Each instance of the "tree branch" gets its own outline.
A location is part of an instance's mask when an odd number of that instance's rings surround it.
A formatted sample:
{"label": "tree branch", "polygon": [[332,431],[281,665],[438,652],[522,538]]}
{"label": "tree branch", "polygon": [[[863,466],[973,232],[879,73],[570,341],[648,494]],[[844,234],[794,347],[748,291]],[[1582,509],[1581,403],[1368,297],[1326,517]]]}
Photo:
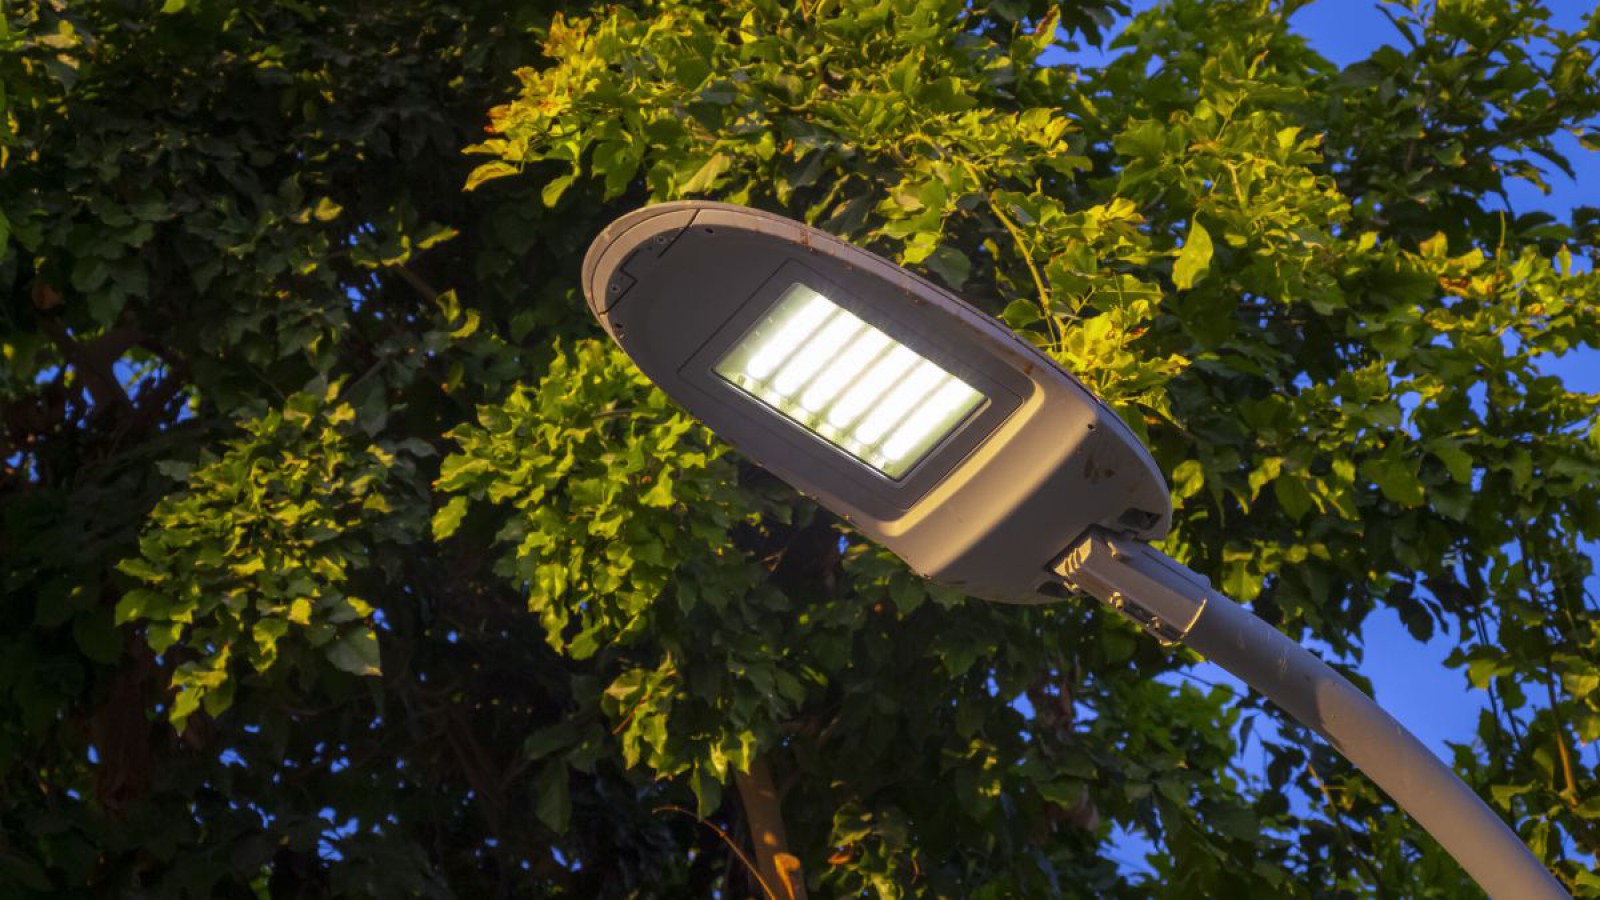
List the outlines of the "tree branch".
{"label": "tree branch", "polygon": [[59,321],[52,317],[42,315],[39,319],[41,329],[52,341],[67,362],[77,370],[93,400],[98,414],[103,414],[112,410],[130,408],[132,404],[113,370],[114,363],[125,350],[139,342],[140,336],[136,329],[129,327],[117,328],[87,342],[80,342],[73,338]]}

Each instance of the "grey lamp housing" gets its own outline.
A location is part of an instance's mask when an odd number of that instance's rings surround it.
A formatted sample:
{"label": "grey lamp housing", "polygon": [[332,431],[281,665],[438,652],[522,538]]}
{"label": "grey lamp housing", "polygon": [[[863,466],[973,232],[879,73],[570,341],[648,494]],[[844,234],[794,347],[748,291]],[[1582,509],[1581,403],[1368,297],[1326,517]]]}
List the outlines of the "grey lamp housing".
{"label": "grey lamp housing", "polygon": [[[1152,458],[1123,422],[1078,381],[1005,327],[946,290],[864,250],[802,224],[744,207],[690,200],[650,206],[621,217],[600,233],[587,252],[582,271],[584,294],[603,326],[649,378],[721,437],[900,556],[920,574],[984,598],[1014,602],[1044,602],[1062,597],[1052,562],[1096,525],[1141,539],[1158,540],[1169,528],[1171,510],[1166,484]],[[715,370],[796,290],[814,293],[909,350],[982,399],[905,470],[892,476],[740,388]],[[842,349],[820,339],[803,351],[820,361]]]}

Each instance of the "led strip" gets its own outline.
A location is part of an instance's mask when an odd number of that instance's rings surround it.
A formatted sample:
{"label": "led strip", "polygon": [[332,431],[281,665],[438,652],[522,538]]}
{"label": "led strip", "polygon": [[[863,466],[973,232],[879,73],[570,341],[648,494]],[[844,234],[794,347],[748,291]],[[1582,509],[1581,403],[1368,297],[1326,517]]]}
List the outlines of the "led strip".
{"label": "led strip", "polygon": [[733,345],[713,368],[718,375],[810,431],[890,477],[898,478],[911,468],[985,400],[979,391],[807,286],[797,283],[788,289],[762,320]]}

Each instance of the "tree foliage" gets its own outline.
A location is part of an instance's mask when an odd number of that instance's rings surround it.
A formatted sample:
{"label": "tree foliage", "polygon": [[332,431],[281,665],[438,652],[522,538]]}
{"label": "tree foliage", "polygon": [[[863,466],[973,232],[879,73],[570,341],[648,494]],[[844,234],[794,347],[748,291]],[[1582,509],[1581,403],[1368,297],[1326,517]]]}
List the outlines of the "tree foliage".
{"label": "tree foliage", "polygon": [[[1418,641],[1438,641],[1489,705],[1454,764],[1576,892],[1600,894],[1600,621],[1583,544],[1600,536],[1600,401],[1541,373],[1542,359],[1600,343],[1600,212],[1582,207],[1566,221],[1510,208],[1506,185],[1569,167],[1564,133],[1598,144],[1600,20],[1566,34],[1534,0],[1390,2],[1391,42],[1341,71],[1288,27],[1296,0],[1171,0],[1131,21],[1104,67],[1080,66],[1071,50],[1105,45],[1118,0],[648,0],[584,8],[536,1],[246,4],[225,0],[23,0],[0,11],[0,457],[0,881],[28,892],[187,896],[760,894],[756,877],[729,852],[750,829],[738,773],[771,771],[792,851],[818,895],[1461,896],[1473,890],[1449,858],[1328,749],[1251,698],[1191,679],[1192,654],[1163,650],[1091,603],[1000,608],[930,585],[730,450],[662,397],[596,331],[576,288],[581,248],[611,215],[652,200],[697,196],[747,203],[801,218],[938,278],[1021,331],[1101,393],[1150,444],[1171,481],[1178,525],[1164,546],[1273,623],[1359,670],[1362,623],[1393,609]],[[1120,859],[1128,830],[1160,845],[1144,867]]]}

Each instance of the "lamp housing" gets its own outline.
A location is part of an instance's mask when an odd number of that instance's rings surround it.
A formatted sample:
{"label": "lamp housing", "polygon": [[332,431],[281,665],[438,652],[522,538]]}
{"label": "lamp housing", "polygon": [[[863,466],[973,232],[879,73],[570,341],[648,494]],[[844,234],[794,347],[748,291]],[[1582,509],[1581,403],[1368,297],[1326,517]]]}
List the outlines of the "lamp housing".
{"label": "lamp housing", "polygon": [[1172,518],[1167,487],[1153,459],[1123,422],[1083,384],[1002,324],[930,281],[821,231],[769,213],[722,203],[687,201],[649,206],[617,218],[593,241],[583,262],[582,282],[588,303],[604,328],[656,385],[730,444],[904,559],[918,573],[976,596],[1008,602],[1045,602],[1066,596],[1052,564],[1094,526],[1149,541],[1164,536]]}

